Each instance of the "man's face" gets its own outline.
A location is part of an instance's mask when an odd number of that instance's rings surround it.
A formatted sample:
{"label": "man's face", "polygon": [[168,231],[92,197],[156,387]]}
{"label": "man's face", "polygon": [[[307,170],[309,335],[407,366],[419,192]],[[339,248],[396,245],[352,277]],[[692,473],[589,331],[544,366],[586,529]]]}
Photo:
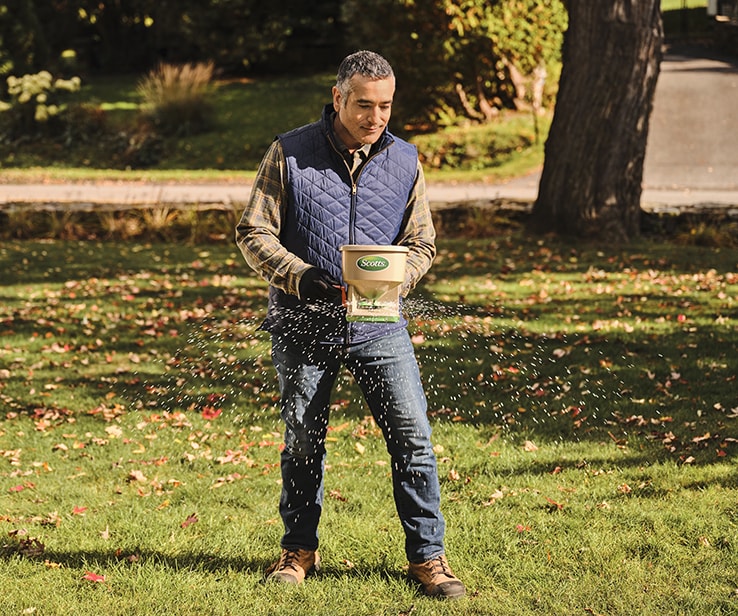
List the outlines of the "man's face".
{"label": "man's face", "polygon": [[373,144],[379,139],[391,116],[391,109],[395,88],[395,81],[393,77],[385,79],[371,79],[355,74],[351,79],[351,91],[347,98],[343,98],[337,88],[333,87],[333,104],[338,116],[335,128],[339,137],[349,149],[356,149],[365,144]]}

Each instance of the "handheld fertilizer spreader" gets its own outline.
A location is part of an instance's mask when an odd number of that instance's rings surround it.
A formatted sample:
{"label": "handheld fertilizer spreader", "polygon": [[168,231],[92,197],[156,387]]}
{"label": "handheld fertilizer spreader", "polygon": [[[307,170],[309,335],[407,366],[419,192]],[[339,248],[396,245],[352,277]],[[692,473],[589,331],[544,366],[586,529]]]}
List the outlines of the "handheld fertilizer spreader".
{"label": "handheld fertilizer spreader", "polygon": [[346,295],[347,321],[397,322],[400,317],[400,290],[405,278],[406,257],[409,249],[403,246],[385,245],[345,245],[341,247],[342,257],[343,278],[348,287]]}

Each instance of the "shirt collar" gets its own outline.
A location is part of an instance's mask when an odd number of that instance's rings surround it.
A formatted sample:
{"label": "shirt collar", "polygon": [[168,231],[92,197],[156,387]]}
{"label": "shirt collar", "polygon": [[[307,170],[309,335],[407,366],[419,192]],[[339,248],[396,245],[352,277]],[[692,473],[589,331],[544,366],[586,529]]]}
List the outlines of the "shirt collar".
{"label": "shirt collar", "polygon": [[[330,115],[328,124],[332,139],[344,157],[348,159],[352,159],[353,155],[336,133],[334,129],[334,124],[336,113],[335,111]],[[363,145],[355,151],[361,154],[363,159],[366,160],[369,156],[373,145],[368,143]]]}

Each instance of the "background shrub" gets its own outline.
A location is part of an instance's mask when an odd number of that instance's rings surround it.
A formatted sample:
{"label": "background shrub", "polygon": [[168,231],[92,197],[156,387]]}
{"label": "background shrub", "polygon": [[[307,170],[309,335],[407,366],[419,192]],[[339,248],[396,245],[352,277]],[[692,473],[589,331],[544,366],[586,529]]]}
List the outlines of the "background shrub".
{"label": "background shrub", "polygon": [[[343,6],[343,19],[349,32],[349,38],[358,47],[376,48],[379,40],[382,53],[393,63],[398,80],[398,111],[408,124],[433,126],[454,124],[463,118],[481,122],[491,121],[502,109],[546,106],[555,94],[560,68],[560,49],[569,18],[562,0],[507,0],[503,2],[488,2],[484,0],[433,0],[421,3],[411,0],[347,0]],[[371,13],[372,19],[362,17]]]}
{"label": "background shrub", "polygon": [[7,79],[7,90],[11,101],[0,105],[0,110],[3,114],[3,127],[6,139],[13,140],[23,138],[31,138],[53,134],[63,126],[62,115],[71,96],[80,90],[81,80],[78,76],[67,79],[55,79],[49,71],[41,71],[35,74],[27,74],[20,76],[11,75]]}

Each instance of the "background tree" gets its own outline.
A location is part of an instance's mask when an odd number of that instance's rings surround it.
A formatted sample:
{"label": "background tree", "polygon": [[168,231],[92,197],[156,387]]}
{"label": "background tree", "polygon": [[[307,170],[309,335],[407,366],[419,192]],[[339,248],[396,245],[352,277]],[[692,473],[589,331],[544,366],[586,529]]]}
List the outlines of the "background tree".
{"label": "background tree", "polygon": [[[92,70],[106,72],[118,72],[143,69],[148,67],[154,54],[152,27],[153,26],[152,11],[155,7],[150,0],[108,0],[104,1],[90,0],[78,0],[69,4],[76,4],[78,9],[78,38],[71,41],[72,45],[85,45],[83,60]],[[171,2],[163,1],[163,5],[169,5],[170,10],[174,9]]]}
{"label": "background tree", "polygon": [[328,62],[332,67],[342,45],[342,32],[339,21],[340,0],[323,0],[307,3],[302,0],[275,0],[266,3],[258,0],[0,0],[0,69],[8,73],[50,71],[55,73],[66,65],[60,58],[65,49],[76,53],[76,70],[86,73],[119,73],[148,71],[161,61],[174,63],[215,62],[220,72],[241,73],[257,71],[284,72],[323,69]]}
{"label": "background tree", "polygon": [[5,76],[12,73],[21,74],[28,72],[48,61],[50,51],[34,1],[30,0],[6,0],[0,3],[0,76]]}
{"label": "background tree", "polygon": [[582,237],[600,236],[610,239],[626,239],[639,234],[641,186],[650,115],[662,54],[663,32],[659,0],[568,0],[569,26],[564,38],[562,71],[553,120],[545,150],[545,161],[531,224],[532,229]]}
{"label": "background tree", "polygon": [[[503,108],[519,108],[532,105],[534,75],[547,75],[549,84],[555,86],[558,75],[562,34],[566,26],[566,11],[561,0],[432,0],[420,3],[413,0],[346,0],[343,5],[343,18],[347,28],[347,39],[354,48],[365,47],[378,49],[392,62],[402,87],[398,93],[400,115],[418,126],[456,123],[462,120],[489,121]],[[368,13],[372,19],[363,18]]]}
{"label": "background tree", "polygon": [[[398,116],[418,126],[452,124],[464,119],[483,122],[493,118],[501,108],[524,107],[533,102],[533,75],[547,75],[552,95],[557,81],[561,41],[567,15],[561,0],[410,0],[276,0],[266,3],[259,0],[0,0],[0,60],[4,52],[16,72],[72,70],[82,75],[146,72],[162,61],[178,64],[213,61],[220,74],[291,73],[332,69],[345,53],[361,47],[377,49],[391,60],[404,87]],[[61,60],[64,53],[76,61]]]}

